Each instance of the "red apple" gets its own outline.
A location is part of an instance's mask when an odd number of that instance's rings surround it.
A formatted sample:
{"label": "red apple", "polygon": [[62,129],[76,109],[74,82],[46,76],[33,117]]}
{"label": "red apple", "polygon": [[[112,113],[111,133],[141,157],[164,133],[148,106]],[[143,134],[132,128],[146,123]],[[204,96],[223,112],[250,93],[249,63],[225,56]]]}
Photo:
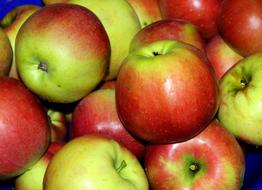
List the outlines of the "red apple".
{"label": "red apple", "polygon": [[101,84],[100,89],[105,89],[110,88],[111,89],[115,89],[116,80],[111,80],[109,81],[105,81]]}
{"label": "red apple", "polygon": [[161,40],[179,40],[192,45],[204,51],[204,49],[205,43],[197,29],[196,26],[190,23],[183,21],[174,19],[170,20],[164,19],[166,20],[161,20],[153,23],[147,26],[142,29],[136,34],[131,42],[130,49],[130,51],[137,49],[142,46],[146,45],[154,41]]}
{"label": "red apple", "polygon": [[131,52],[127,58],[123,61],[123,65],[120,70],[116,84],[116,97],[117,109],[121,120],[130,133],[138,138],[151,143],[168,143],[182,141],[191,138],[204,129],[214,117],[219,105],[218,86],[217,80],[204,53],[193,46],[176,40],[164,40],[154,42],[135,51]]}
{"label": "red apple", "polygon": [[227,42],[243,56],[247,56],[255,53],[262,52],[262,37],[261,33],[262,29],[262,0],[224,0],[222,4],[220,12],[218,18],[218,25],[220,33],[224,40]]}
{"label": "red apple", "polygon": [[129,133],[125,128],[119,119],[116,109],[115,100],[115,89],[100,89],[93,92],[84,98],[76,107],[73,113],[72,119],[71,134],[71,138],[73,138],[87,134],[101,134],[106,136],[112,138],[122,144],[131,151],[135,155],[139,158],[142,158],[144,153],[144,145],[132,136]]}
{"label": "red apple", "polygon": [[173,189],[180,190],[184,189],[191,190],[240,190],[243,182],[245,167],[245,160],[244,155],[240,146],[234,137],[218,122],[214,120],[207,128],[194,138],[184,142],[171,144],[149,145],[146,148],[144,167],[149,181],[151,190],[169,190]]}
{"label": "red apple", "polygon": [[234,65],[243,58],[241,55],[240,55],[235,51],[222,39],[220,35],[215,35],[206,45],[206,53],[209,60],[213,67],[217,77],[220,81],[221,78],[224,74],[227,71]]}
{"label": "red apple", "polygon": [[202,35],[205,39],[208,39],[212,37],[216,34],[217,34],[217,16],[220,8],[221,0],[159,0],[159,4],[161,12],[163,19],[180,19],[185,20],[194,24],[198,27]]}
{"label": "red apple", "polygon": [[37,98],[20,82],[16,79],[2,77],[0,80],[0,131],[0,179],[5,179],[20,175],[22,173],[35,164],[45,152],[49,143],[50,137],[50,126],[47,114],[43,106]]}
{"label": "red apple", "polygon": [[27,171],[22,174],[16,178],[15,177],[14,184],[14,190],[43,190],[43,181],[45,172],[50,161],[57,152],[63,147],[64,143],[53,142],[49,145],[48,149],[38,162],[31,167],[30,170]]}

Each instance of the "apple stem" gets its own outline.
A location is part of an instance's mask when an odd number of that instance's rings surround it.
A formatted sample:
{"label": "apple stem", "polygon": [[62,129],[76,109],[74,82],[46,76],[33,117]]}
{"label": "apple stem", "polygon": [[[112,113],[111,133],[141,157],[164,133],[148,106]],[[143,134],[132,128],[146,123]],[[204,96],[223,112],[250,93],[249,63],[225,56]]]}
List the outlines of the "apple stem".
{"label": "apple stem", "polygon": [[156,56],[161,55],[157,52],[153,52],[153,55]]}
{"label": "apple stem", "polygon": [[190,170],[194,172],[198,170],[198,165],[196,164],[192,164],[189,166]]}
{"label": "apple stem", "polygon": [[122,160],[122,161],[119,167],[116,169],[119,174],[121,171],[122,170],[128,165],[126,164],[125,160]]}
{"label": "apple stem", "polygon": [[40,62],[38,65],[38,69],[42,70],[43,71],[47,72],[48,70],[47,64]]}

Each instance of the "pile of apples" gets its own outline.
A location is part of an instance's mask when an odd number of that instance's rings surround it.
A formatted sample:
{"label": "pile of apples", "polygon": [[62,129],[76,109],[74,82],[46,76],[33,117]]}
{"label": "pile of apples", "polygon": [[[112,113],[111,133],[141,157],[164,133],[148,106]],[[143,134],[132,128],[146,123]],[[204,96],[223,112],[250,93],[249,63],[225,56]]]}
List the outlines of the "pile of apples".
{"label": "pile of apples", "polygon": [[262,146],[262,0],[108,0],[43,0],[44,6],[30,5],[19,6],[9,12],[0,22],[0,181],[14,180],[14,190],[175,190],[190,189],[199,190],[237,190],[242,188],[245,171],[245,145]]}

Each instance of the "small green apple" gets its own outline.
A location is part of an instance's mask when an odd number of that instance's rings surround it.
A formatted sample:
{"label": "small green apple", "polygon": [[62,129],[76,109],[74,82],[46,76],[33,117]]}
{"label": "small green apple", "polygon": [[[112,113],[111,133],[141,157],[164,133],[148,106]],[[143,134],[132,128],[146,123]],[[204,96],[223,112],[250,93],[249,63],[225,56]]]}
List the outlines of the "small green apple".
{"label": "small green apple", "polygon": [[148,190],[148,181],[144,170],[142,166],[135,156],[126,148],[112,139],[99,135],[85,135],[87,136],[78,137],[70,141],[61,148],[58,153],[54,155],[47,168],[44,178],[43,186],[45,190],[56,190],[60,189],[67,190],[119,190]]}
{"label": "small green apple", "polygon": [[7,35],[3,29],[1,27],[0,29],[0,76],[7,76],[9,72],[12,62],[13,51],[9,40]]}
{"label": "small green apple", "polygon": [[79,100],[93,90],[100,82],[104,78],[109,61],[110,55],[110,43],[106,32],[102,24],[96,15],[89,10],[82,6],[71,4],[66,4],[59,3],[47,6],[39,10],[29,17],[25,23],[21,27],[17,35],[15,47],[15,52],[17,68],[21,79],[27,87],[40,97],[51,102],[62,103],[70,103]]}
{"label": "small green apple", "polygon": [[239,139],[247,143],[260,146],[262,145],[262,129],[261,131],[262,121],[261,117],[262,115],[262,54],[260,53],[245,58],[241,60],[228,71],[224,75],[220,81],[219,85],[221,96],[221,102],[218,113],[218,118],[225,127],[234,135]]}

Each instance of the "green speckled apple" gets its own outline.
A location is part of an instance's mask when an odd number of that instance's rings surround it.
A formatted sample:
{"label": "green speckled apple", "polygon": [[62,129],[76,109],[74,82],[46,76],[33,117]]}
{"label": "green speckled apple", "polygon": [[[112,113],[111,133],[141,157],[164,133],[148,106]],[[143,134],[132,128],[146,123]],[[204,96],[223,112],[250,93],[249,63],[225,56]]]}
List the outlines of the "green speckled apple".
{"label": "green speckled apple", "polygon": [[27,20],[21,27],[17,35],[15,49],[16,63],[20,77],[27,87],[40,97],[51,102],[62,103],[70,103],[78,100],[85,96],[97,86],[104,77],[108,66],[110,55],[110,46],[107,34],[102,24],[96,15],[84,7],[78,5],[62,4],[55,4],[44,7],[30,16]]}
{"label": "green speckled apple", "polygon": [[247,143],[260,146],[262,145],[262,129],[261,131],[262,122],[261,118],[262,114],[262,54],[260,53],[245,58],[240,61],[229,70],[222,78],[219,85],[221,96],[221,104],[219,108],[218,114],[218,118],[225,127],[233,134],[239,139]]}
{"label": "green speckled apple", "polygon": [[112,139],[97,135],[88,135],[76,138],[70,141],[62,147],[52,159],[47,168],[44,178],[44,185],[43,183],[44,190],[56,190],[60,189],[67,190],[110,190],[148,190],[148,182],[143,167],[134,155],[127,149]]}

